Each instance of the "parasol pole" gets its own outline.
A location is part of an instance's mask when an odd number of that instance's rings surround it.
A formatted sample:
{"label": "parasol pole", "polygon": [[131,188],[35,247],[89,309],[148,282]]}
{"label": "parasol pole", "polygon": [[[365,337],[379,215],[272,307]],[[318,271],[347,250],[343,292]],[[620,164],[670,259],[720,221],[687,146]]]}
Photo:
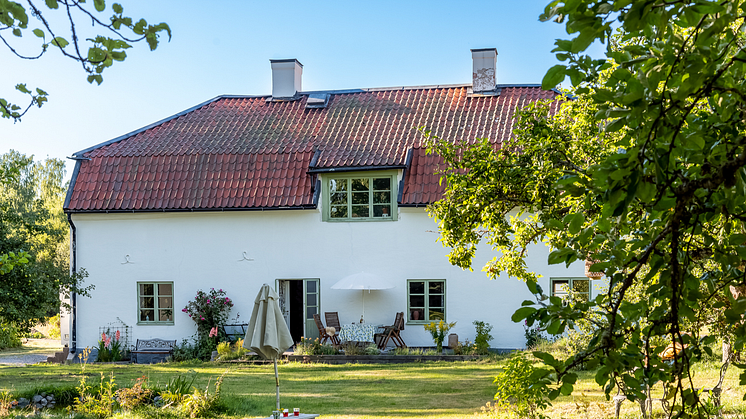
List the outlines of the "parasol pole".
{"label": "parasol pole", "polygon": [[280,408],[280,397],[279,380],[277,364],[277,358],[274,358],[274,370],[276,382],[276,403],[277,409],[279,412]]}

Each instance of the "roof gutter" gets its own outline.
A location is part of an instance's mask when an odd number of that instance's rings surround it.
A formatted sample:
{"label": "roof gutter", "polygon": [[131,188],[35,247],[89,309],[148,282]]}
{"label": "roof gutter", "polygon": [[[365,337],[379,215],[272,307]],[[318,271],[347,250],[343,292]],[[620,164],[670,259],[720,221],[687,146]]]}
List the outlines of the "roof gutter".
{"label": "roof gutter", "polygon": [[69,214],[76,213],[80,214],[83,213],[156,213],[179,212],[224,212],[247,211],[265,211],[288,210],[307,210],[316,209],[318,205],[312,204],[307,205],[276,207],[262,207],[240,208],[220,207],[222,208],[190,208],[182,209],[178,208],[170,209],[116,209],[112,210],[108,209],[78,210],[65,209],[65,212]]}
{"label": "roof gutter", "polygon": [[[70,353],[75,354],[77,351],[77,321],[76,317],[77,309],[77,294],[74,292],[71,293],[71,320],[70,343]],[[67,212],[67,219],[71,229],[71,271],[73,275],[77,273],[77,240],[76,227],[72,220],[71,214]],[[76,173],[77,171],[77,165],[76,167]]]}
{"label": "roof gutter", "polygon": [[390,165],[386,166],[364,166],[342,167],[321,168],[315,169],[310,169],[305,173],[329,173],[340,172],[363,171],[385,170],[398,169],[405,169],[407,165]]}

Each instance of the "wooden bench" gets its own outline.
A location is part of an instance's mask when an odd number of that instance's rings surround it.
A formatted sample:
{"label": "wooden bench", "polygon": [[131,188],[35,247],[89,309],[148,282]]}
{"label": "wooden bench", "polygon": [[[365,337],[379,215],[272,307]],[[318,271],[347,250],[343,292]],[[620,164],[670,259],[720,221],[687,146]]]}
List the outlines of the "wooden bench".
{"label": "wooden bench", "polygon": [[163,362],[170,356],[173,355],[176,340],[165,340],[157,338],[152,339],[138,339],[136,345],[135,349],[131,351],[132,357],[132,362],[140,364],[149,364]]}

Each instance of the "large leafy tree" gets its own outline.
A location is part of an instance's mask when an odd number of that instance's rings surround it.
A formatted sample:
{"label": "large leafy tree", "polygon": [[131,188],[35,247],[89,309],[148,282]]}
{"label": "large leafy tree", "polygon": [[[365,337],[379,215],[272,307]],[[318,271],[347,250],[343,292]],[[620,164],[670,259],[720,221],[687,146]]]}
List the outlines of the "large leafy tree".
{"label": "large leafy tree", "polygon": [[[715,343],[716,331],[726,329],[735,350],[742,350],[746,341],[744,288],[746,281],[746,55],[744,38],[745,0],[571,0],[550,2],[541,18],[565,24],[571,39],[557,41],[555,52],[562,63],[551,68],[543,80],[543,88],[551,88],[569,76],[576,100],[528,108],[520,115],[518,135],[499,148],[488,141],[456,145],[431,137],[429,145],[449,163],[444,175],[449,185],[444,200],[429,209],[440,225],[443,243],[453,248],[450,261],[468,268],[478,242],[486,240],[503,254],[484,267],[491,276],[506,273],[524,279],[537,301],[525,301],[512,319],[540,325],[550,334],[561,334],[582,318],[601,318],[587,347],[569,358],[558,360],[547,354],[537,353],[552,369],[559,384],[548,396],[572,393],[577,366],[596,368],[596,380],[609,393],[620,386],[630,398],[645,399],[649,386],[664,382],[673,414],[683,417],[709,414],[694,386],[690,369]],[[609,289],[589,303],[566,304],[557,298],[547,298],[523,261],[530,244],[543,241],[552,245],[549,263],[571,263],[577,260],[595,260],[591,270],[605,272]],[[596,59],[584,52],[596,40],[607,44],[606,58]],[[673,341],[680,349],[671,362],[663,361],[660,354]]]}
{"label": "large leafy tree", "polygon": [[[9,51],[20,59],[33,60],[40,59],[51,50],[56,50],[65,57],[80,63],[89,83],[103,83],[103,70],[126,59],[126,50],[139,42],[146,42],[151,50],[157,49],[160,35],[165,32],[171,38],[170,27],[165,23],[151,25],[145,19],[126,16],[122,5],[118,3],[111,4],[111,15],[108,19],[100,15],[106,11],[106,0],[92,0],[92,8],[83,0],[44,0],[42,7],[29,0],[22,3],[11,0],[0,0],[0,40]],[[41,107],[48,99],[48,93],[39,87],[34,88],[20,82],[14,88],[20,94],[27,96],[28,104],[19,105],[0,96],[0,117],[18,121],[33,106]],[[29,42],[29,38],[37,40]]]}
{"label": "large leafy tree", "polygon": [[0,271],[0,323],[15,323],[21,331],[28,331],[30,327],[59,310],[60,306],[60,295],[76,292],[86,295],[88,290],[82,287],[84,272],[73,275],[69,274],[68,255],[68,230],[62,207],[65,192],[64,173],[64,162],[57,159],[48,159],[43,162],[34,162],[32,158],[13,151],[0,156],[0,165],[16,175],[0,186],[0,254],[17,259],[18,263],[11,269],[2,264]]}

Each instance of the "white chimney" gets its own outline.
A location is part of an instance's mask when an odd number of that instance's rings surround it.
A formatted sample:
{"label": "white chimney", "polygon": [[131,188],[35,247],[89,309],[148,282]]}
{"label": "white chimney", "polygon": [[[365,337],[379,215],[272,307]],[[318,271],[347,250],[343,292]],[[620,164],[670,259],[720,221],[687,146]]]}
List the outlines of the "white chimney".
{"label": "white chimney", "polygon": [[473,92],[476,93],[495,90],[497,82],[496,70],[497,58],[497,48],[486,48],[484,49],[471,49],[473,61]]}
{"label": "white chimney", "polygon": [[295,96],[297,92],[302,91],[301,85],[301,81],[303,65],[296,59],[271,59],[272,77],[272,96],[275,98],[287,98]]}

